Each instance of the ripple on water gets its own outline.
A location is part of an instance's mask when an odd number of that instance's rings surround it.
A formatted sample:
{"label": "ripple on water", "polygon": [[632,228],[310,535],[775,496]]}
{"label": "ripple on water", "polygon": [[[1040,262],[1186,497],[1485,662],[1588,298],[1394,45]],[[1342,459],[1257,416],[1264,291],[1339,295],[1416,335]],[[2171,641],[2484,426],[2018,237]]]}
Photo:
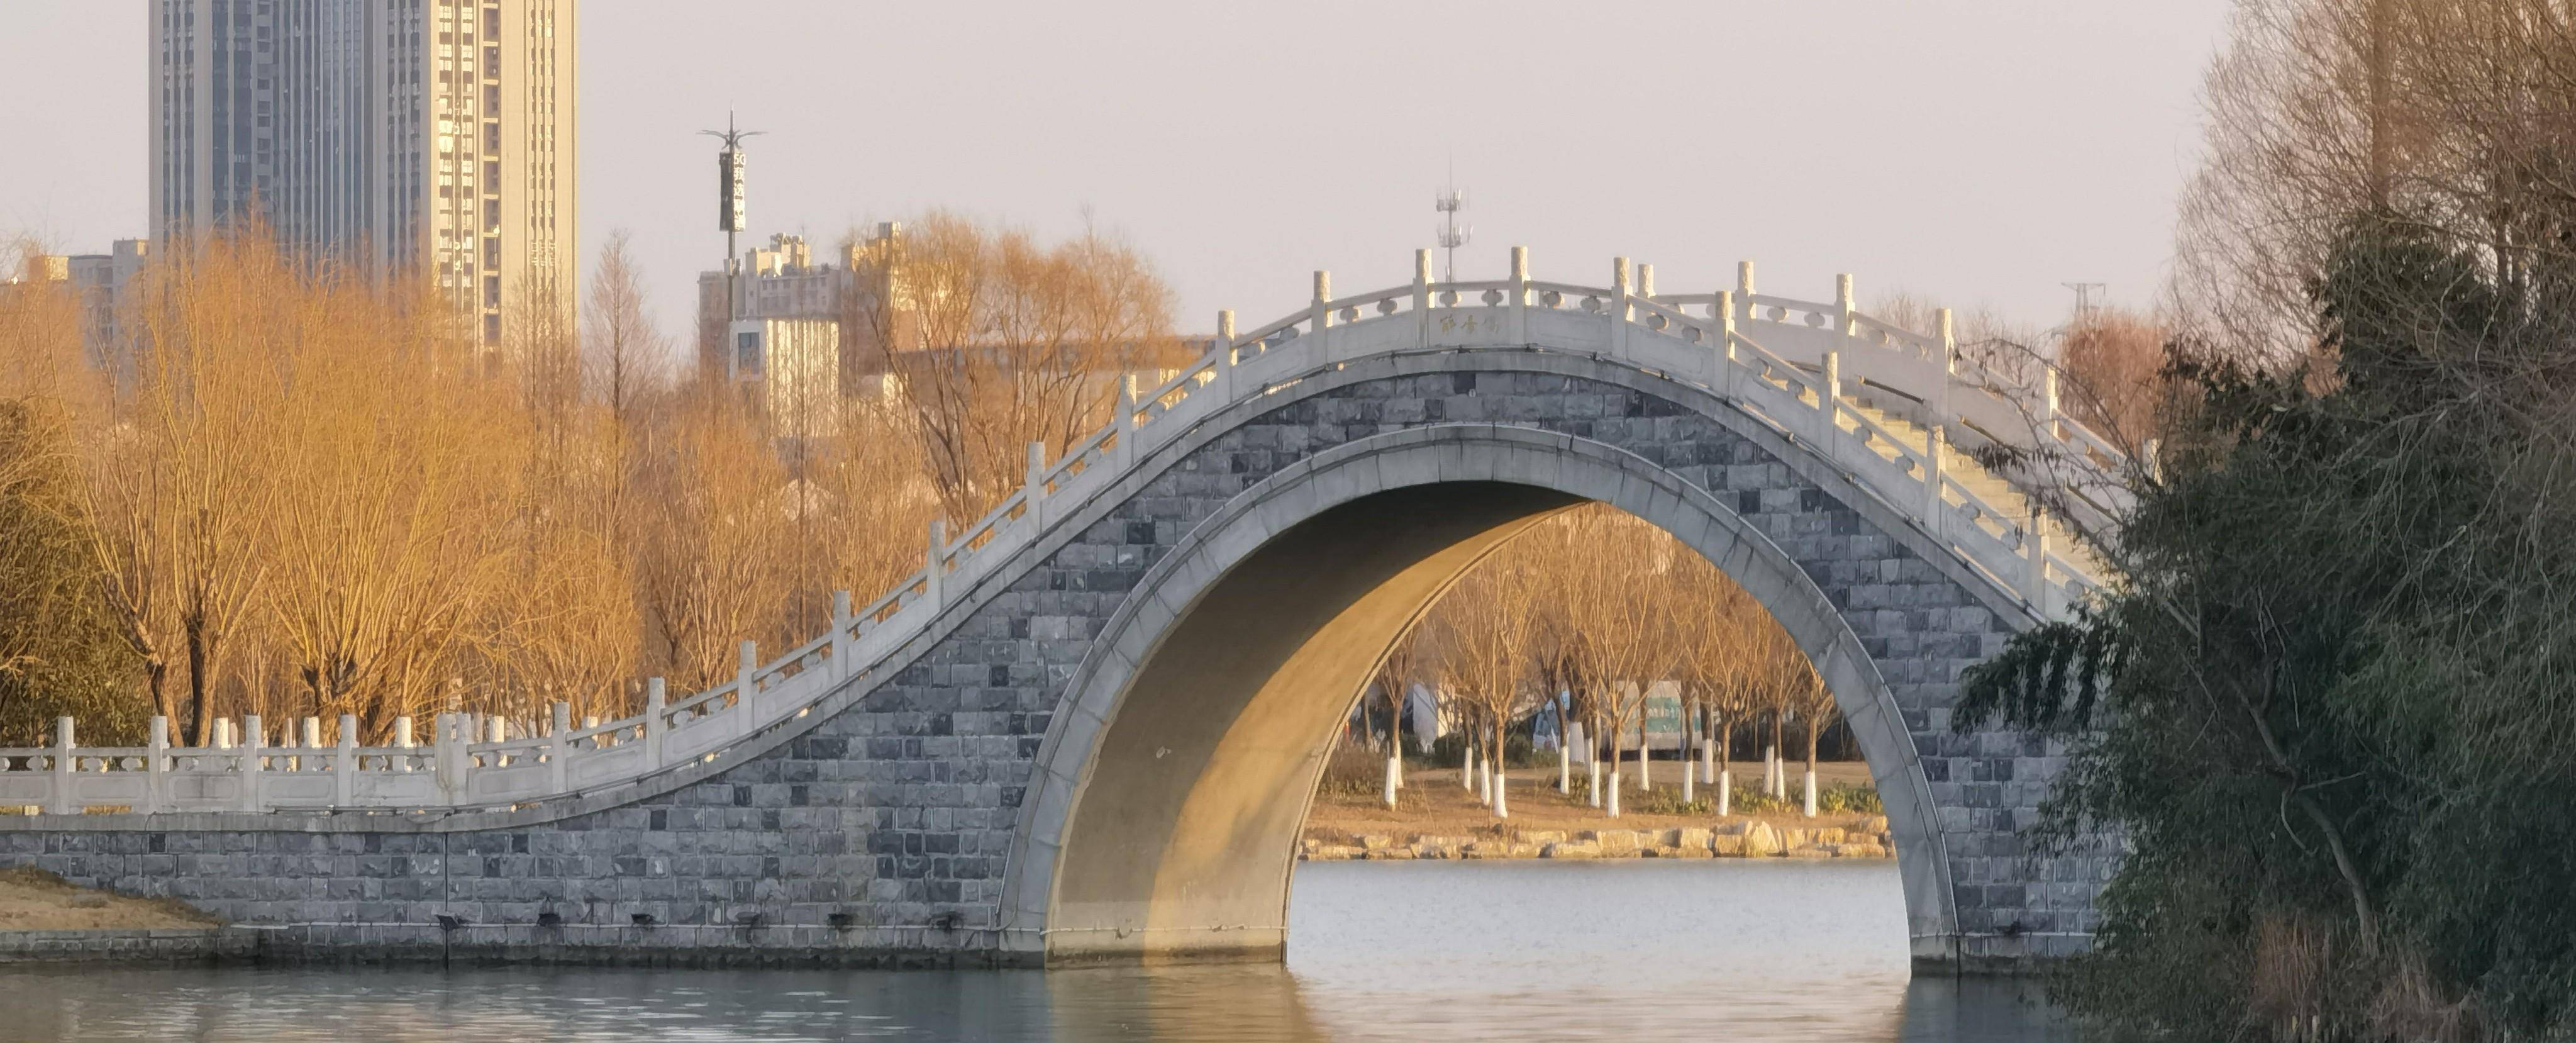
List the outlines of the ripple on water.
{"label": "ripple on water", "polygon": [[1287,964],[1032,972],[679,971],[581,969],[0,968],[0,1039],[397,1040],[467,1038],[599,1040],[638,1037],[681,1040],[1194,1040],[1711,1038],[1794,1041],[2057,1041],[2074,1037],[2012,984],[1909,980],[1902,901],[1893,863],[1707,861],[1312,863],[1296,872]]}

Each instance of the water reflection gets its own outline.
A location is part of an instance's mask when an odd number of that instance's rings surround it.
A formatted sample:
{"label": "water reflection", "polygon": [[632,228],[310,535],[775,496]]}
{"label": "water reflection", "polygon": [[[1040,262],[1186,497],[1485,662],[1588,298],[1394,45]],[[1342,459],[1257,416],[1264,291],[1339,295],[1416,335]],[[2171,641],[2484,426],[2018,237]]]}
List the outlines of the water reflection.
{"label": "water reflection", "polygon": [[2073,1035],[2012,983],[1909,980],[1894,867],[1884,864],[1724,862],[1311,864],[1299,870],[1288,964],[1031,972],[652,971],[526,968],[289,970],[0,968],[0,1039],[397,1040],[444,1038],[761,1040],[890,1039],[1060,1040],[1641,1039],[2057,1041]]}

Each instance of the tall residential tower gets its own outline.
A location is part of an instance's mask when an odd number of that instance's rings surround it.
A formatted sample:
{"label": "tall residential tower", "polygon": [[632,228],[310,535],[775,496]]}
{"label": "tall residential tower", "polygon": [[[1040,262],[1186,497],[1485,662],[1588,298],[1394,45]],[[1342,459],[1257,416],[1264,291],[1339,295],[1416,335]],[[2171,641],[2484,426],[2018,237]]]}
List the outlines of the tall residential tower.
{"label": "tall residential tower", "polygon": [[146,0],[152,8],[151,47],[157,77],[151,101],[153,239],[168,242],[262,212],[286,246],[324,260],[355,261],[389,272],[424,272],[456,299],[486,344],[500,343],[506,310],[550,293],[568,307],[577,284],[576,175],[577,0]]}

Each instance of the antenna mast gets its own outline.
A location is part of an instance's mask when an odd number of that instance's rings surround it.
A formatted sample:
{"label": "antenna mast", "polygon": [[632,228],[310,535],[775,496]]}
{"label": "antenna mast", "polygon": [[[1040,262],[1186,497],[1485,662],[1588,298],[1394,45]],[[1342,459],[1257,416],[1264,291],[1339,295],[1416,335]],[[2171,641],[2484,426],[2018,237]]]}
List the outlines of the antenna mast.
{"label": "antenna mast", "polygon": [[2107,288],[2106,284],[2098,282],[2068,282],[2061,284],[2074,292],[2076,299],[2074,318],[2079,322],[2090,317],[2096,295],[2103,293]]}
{"label": "antenna mast", "polygon": [[726,324],[716,349],[721,353],[730,351],[731,325],[737,314],[738,278],[737,234],[747,228],[746,158],[741,146],[742,140],[766,132],[741,130],[736,127],[733,113],[729,110],[727,127],[722,130],[701,130],[701,135],[718,137],[725,145],[719,154],[719,226],[727,235],[725,264],[726,282]]}
{"label": "antenna mast", "polygon": [[1466,204],[1466,192],[1454,185],[1454,167],[1450,186],[1435,194],[1435,210],[1443,215],[1443,224],[1435,230],[1437,242],[1446,252],[1447,269],[1443,282],[1456,282],[1455,255],[1457,248],[1469,244],[1472,234],[1472,227],[1458,225],[1458,216]]}

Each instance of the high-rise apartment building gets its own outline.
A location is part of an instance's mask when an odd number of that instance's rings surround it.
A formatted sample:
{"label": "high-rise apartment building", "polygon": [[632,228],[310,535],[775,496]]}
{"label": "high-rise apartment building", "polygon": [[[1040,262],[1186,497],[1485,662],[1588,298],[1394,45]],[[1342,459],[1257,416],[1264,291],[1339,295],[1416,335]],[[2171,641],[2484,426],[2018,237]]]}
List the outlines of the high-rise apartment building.
{"label": "high-rise apartment building", "polygon": [[261,212],[284,243],[319,259],[363,263],[388,273],[422,272],[453,296],[486,344],[500,344],[507,311],[527,303],[569,307],[577,283],[576,174],[577,0],[147,0],[152,4],[151,48],[158,76],[151,101],[153,239],[167,242]]}

